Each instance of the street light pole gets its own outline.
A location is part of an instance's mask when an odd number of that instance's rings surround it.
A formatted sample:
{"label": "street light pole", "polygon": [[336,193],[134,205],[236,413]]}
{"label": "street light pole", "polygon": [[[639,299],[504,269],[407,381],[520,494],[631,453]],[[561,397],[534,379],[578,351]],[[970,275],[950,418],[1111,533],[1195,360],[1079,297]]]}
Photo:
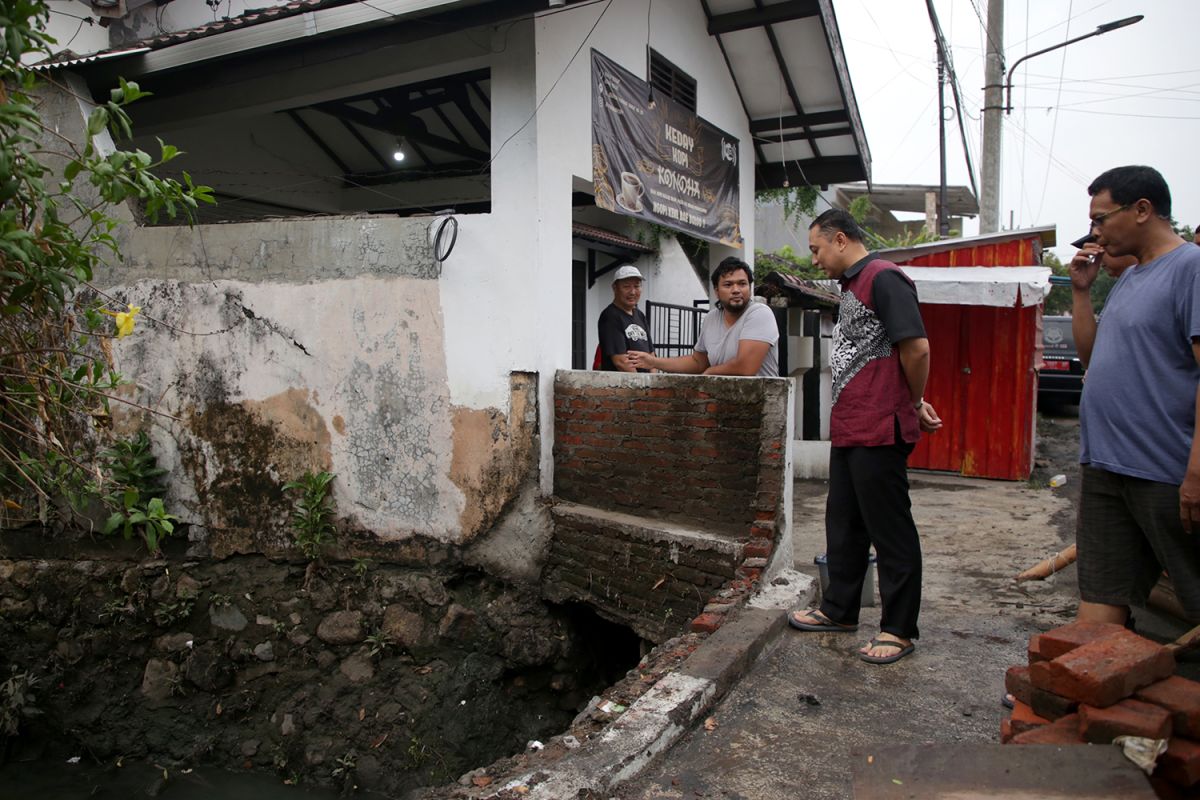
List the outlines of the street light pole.
{"label": "street light pole", "polygon": [[[1003,54],[1003,12],[1004,0],[988,0],[988,48],[986,65],[984,97],[980,200],[980,233],[990,233],[999,230],[999,204],[1001,145],[1001,109],[1007,114],[1011,113],[1012,76],[1017,66],[1028,59],[1088,38],[1139,22],[1144,15],[1138,15],[1098,26],[1095,31],[1026,55],[1017,61],[1005,73]],[[1001,106],[1002,95],[1005,101]]]}
{"label": "street light pole", "polygon": [[987,54],[985,66],[985,77],[981,155],[980,190],[979,194],[980,222],[979,230],[981,234],[992,233],[999,230],[999,195],[1000,179],[1002,108],[1002,81],[1005,73],[1003,52],[1004,14],[1004,0],[989,0],[987,26]]}
{"label": "street light pole", "polygon": [[1099,25],[1094,31],[1028,54],[1017,60],[1008,70],[1005,83],[1006,94],[1005,103],[1005,113],[1010,114],[1012,110],[1011,98],[1013,73],[1018,66],[1025,61],[1036,56],[1062,48],[1074,43],[1140,22],[1145,15],[1137,15],[1116,21]]}

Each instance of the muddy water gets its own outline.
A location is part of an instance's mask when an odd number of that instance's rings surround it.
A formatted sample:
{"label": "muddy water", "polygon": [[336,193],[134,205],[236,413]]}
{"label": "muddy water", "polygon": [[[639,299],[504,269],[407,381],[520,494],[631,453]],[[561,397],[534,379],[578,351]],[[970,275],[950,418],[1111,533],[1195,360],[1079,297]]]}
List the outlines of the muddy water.
{"label": "muddy water", "polygon": [[[331,800],[340,796],[339,791],[299,785],[285,785],[279,777],[261,773],[234,772],[212,769],[197,769],[184,773],[173,770],[166,772],[149,765],[127,765],[121,768],[43,761],[0,766],[0,796],[5,800],[83,800],[93,798],[159,798],[163,800]],[[355,797],[383,800],[384,795],[356,792]]]}

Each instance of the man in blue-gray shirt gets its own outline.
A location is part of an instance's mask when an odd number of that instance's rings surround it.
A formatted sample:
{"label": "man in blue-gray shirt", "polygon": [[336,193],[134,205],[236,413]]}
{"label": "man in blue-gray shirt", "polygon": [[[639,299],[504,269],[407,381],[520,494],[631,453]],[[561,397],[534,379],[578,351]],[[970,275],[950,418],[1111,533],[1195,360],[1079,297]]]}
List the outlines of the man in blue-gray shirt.
{"label": "man in blue-gray shirt", "polygon": [[[1188,245],[1172,228],[1170,190],[1160,173],[1146,166],[1125,166],[1106,171],[1089,186],[1091,231],[1096,239],[1072,258],[1073,330],[1080,354],[1091,353],[1080,409],[1082,484],[1077,532],[1080,602],[1078,618],[1083,621],[1125,623],[1131,605],[1144,605],[1162,570],[1169,572],[1182,606],[1192,618],[1200,618],[1200,457],[1195,431],[1200,382],[1200,248]],[[1123,272],[1109,295],[1099,324],[1092,313],[1090,290],[1100,267],[1100,252],[1106,257],[1134,256],[1139,263]]]}

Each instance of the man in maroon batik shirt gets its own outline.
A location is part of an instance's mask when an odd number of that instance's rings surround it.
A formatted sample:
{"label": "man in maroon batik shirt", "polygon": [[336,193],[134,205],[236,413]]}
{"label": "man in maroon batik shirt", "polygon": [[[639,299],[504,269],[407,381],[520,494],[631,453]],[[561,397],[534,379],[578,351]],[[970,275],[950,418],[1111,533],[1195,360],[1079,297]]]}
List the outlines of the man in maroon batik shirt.
{"label": "man in maroon batik shirt", "polygon": [[865,248],[862,229],[847,212],[833,208],[816,218],[808,232],[813,264],[841,282],[842,294],[831,359],[833,378],[830,473],[826,525],[829,584],[819,609],[791,612],[789,623],[804,631],[842,632],[857,631],[862,588],[866,575],[870,546],[876,549],[882,607],[880,633],[858,651],[860,659],[873,664],[893,663],[913,651],[920,605],[922,563],[917,529],[912,519],[906,464],[921,431],[934,432],[943,424],[932,407],[922,397],[929,371],[929,348],[913,284],[895,264],[874,256]]}

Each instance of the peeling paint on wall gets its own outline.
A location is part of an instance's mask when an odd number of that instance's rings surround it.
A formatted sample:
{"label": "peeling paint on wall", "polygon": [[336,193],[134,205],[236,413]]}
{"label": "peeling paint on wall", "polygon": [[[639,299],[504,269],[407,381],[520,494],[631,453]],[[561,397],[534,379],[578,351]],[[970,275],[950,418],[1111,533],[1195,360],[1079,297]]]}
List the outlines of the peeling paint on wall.
{"label": "peeling paint on wall", "polygon": [[496,408],[478,409],[454,407],[452,412],[454,447],[449,476],[465,495],[466,501],[459,521],[466,541],[491,528],[504,509],[516,496],[522,484],[534,471],[536,463],[536,376],[528,374],[514,374],[511,379],[512,390],[510,412],[506,415]]}
{"label": "peeling paint on wall", "polygon": [[308,470],[327,469],[337,474],[333,496],[343,524],[389,541],[422,534],[452,544],[475,535],[499,514],[521,478],[536,421],[527,421],[528,389],[514,390],[520,428],[508,422],[509,409],[460,410],[461,419],[482,414],[499,433],[476,438],[463,450],[449,403],[438,282],[408,277],[364,277],[304,284],[184,283],[167,280],[143,281],[117,290],[124,300],[145,307],[144,315],[166,321],[171,327],[147,324],[114,348],[119,369],[138,384],[143,399],[180,420],[159,424],[153,435],[161,465],[172,470],[171,500],[186,512],[185,519],[206,527],[213,551],[239,552],[285,545],[287,501],[279,486]]}
{"label": "peeling paint on wall", "polygon": [[278,395],[259,401],[248,400],[235,404],[216,402],[183,418],[187,436],[178,437],[179,461],[196,492],[198,509],[211,535],[207,543],[214,555],[283,550],[289,541],[277,521],[286,519],[290,503],[280,488],[284,482],[309,470],[328,470],[331,465],[330,436],[323,419],[312,404],[307,390],[289,389]]}

